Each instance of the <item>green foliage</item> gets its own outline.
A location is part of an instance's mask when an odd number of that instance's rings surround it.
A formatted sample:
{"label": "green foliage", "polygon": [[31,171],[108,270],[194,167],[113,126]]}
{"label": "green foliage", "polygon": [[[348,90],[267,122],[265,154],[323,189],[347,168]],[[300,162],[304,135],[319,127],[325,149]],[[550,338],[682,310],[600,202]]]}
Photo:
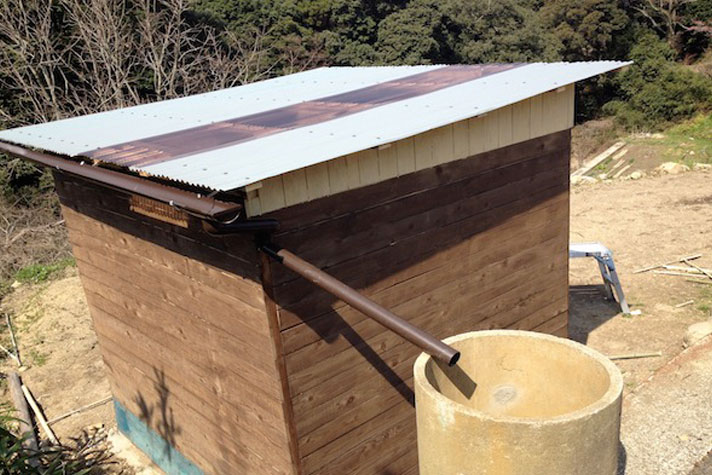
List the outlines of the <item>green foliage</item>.
{"label": "green foliage", "polygon": [[472,2],[468,0],[458,0],[451,3],[450,13],[457,28],[453,47],[459,62],[469,63],[541,61],[553,61],[559,59],[557,51],[558,45],[554,36],[544,28],[537,15],[522,2],[517,0],[506,0],[482,2]]}
{"label": "green foliage", "polygon": [[378,31],[378,38],[375,46],[381,62],[385,64],[427,64],[448,62],[447,58],[452,59],[452,54],[448,40],[448,28],[450,21],[447,14],[441,6],[442,2],[435,0],[417,0],[412,2],[405,8],[390,15],[380,23]]}
{"label": "green foliage", "polygon": [[668,123],[688,118],[696,113],[709,107],[712,101],[712,80],[672,61],[676,54],[669,45],[652,34],[646,33],[641,35],[629,54],[635,64],[621,72],[617,76],[615,82],[619,90],[619,98],[604,105],[604,111],[614,115],[619,123],[629,129],[657,129]]}
{"label": "green foliage", "polygon": [[705,115],[700,115],[690,120],[675,126],[666,131],[666,136],[670,137],[690,140],[704,142],[707,147],[712,147],[712,114]]}
{"label": "green foliage", "polygon": [[41,448],[36,452],[22,445],[26,438],[14,434],[14,427],[19,420],[14,416],[14,411],[8,403],[0,403],[0,475],[85,475],[91,473],[102,473],[98,469],[111,463],[106,452],[92,448],[90,443],[78,440],[78,447],[56,446]]}
{"label": "green foliage", "polygon": [[36,264],[25,267],[19,270],[15,275],[15,280],[25,283],[38,283],[46,281],[52,276],[68,267],[72,267],[76,265],[74,258],[65,258],[53,264],[47,265]]}
{"label": "green foliage", "polygon": [[35,349],[30,349],[28,353],[32,361],[35,366],[40,367],[47,363],[47,354],[43,353],[40,352]]}
{"label": "green foliage", "polygon": [[630,22],[629,18],[626,13],[616,1],[604,0],[557,0],[545,3],[540,12],[542,22],[546,28],[551,30],[561,44],[560,53],[562,59],[570,61],[583,60],[611,59],[620,57],[625,54],[620,41],[613,41],[620,38]]}
{"label": "green foliage", "polygon": [[0,194],[9,200],[18,202],[18,204],[29,205],[44,197],[46,193],[53,190],[53,181],[51,173],[49,170],[39,168],[24,160],[10,157],[0,154]]}
{"label": "green foliage", "polygon": [[662,135],[654,137],[643,137],[635,139],[636,142],[645,144],[649,148],[656,151],[655,153],[669,161],[675,161],[684,163],[691,167],[696,163],[712,163],[712,114],[700,114],[691,119],[664,130]]}
{"label": "green foliage", "polygon": [[712,37],[710,31],[704,31],[703,26],[712,27],[712,0],[698,0],[691,2],[687,2],[683,7],[681,14],[681,22],[688,27],[682,34],[680,39],[680,43],[684,57],[699,57],[709,48]]}
{"label": "green foliage", "polygon": [[0,406],[0,468],[0,473],[5,474],[18,474],[27,473],[31,468],[30,462],[34,457],[36,460],[37,455],[31,453],[23,447],[23,439],[14,435],[11,431],[11,426],[18,421],[13,415],[13,411],[7,403],[2,403]]}

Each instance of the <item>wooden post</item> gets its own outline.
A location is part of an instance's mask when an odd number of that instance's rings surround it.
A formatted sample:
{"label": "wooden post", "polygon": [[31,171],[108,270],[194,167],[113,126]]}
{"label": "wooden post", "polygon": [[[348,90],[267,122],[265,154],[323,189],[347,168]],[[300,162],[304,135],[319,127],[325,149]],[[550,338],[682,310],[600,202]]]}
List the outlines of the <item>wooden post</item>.
{"label": "wooden post", "polygon": [[[30,414],[28,406],[22,390],[22,384],[19,375],[15,372],[10,372],[7,378],[13,403],[17,412],[17,417],[19,420],[19,429],[20,435],[24,438],[23,442],[23,446],[35,454],[38,450],[38,443],[34,431],[32,427]],[[30,464],[36,468],[39,464],[36,458],[30,458]]]}

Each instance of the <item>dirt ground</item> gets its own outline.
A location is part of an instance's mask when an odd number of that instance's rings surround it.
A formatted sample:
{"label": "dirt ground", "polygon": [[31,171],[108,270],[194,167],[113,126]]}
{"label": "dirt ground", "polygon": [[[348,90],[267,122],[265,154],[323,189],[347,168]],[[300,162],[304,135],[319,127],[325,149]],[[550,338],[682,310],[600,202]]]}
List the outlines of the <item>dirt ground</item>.
{"label": "dirt ground", "polygon": [[[3,303],[3,310],[11,313],[17,333],[21,359],[26,369],[20,373],[23,381],[42,405],[48,421],[75,409],[103,399],[111,395],[109,384],[104,374],[104,368],[77,272],[73,268],[66,271],[65,277],[36,286],[24,285],[16,289]],[[110,423],[113,412],[112,404],[108,403],[86,411],[79,417],[69,417],[51,426],[60,438],[78,434],[83,429]],[[4,371],[17,370],[11,360],[5,360]]]}
{"label": "dirt ground", "polygon": [[[661,351],[661,357],[616,361],[624,374],[626,401],[635,395],[639,388],[654,387],[656,372],[683,351],[682,338],[690,324],[709,318],[712,305],[712,286],[687,282],[685,278],[648,273],[632,273],[635,269],[697,253],[704,255],[694,263],[712,269],[712,172],[696,171],[674,176],[650,176],[634,181],[617,180],[573,187],[571,202],[571,242],[600,241],[614,251],[615,260],[631,309],[640,311],[640,315],[622,316],[617,305],[603,299],[597,265],[590,259],[576,259],[571,262],[571,337],[609,355]],[[13,314],[25,368],[21,375],[50,419],[110,395],[109,387],[76,270],[70,268],[62,278],[44,284],[20,286],[2,302],[2,310]],[[112,405],[105,404],[52,424],[60,439],[67,440],[85,430],[103,425],[108,431],[114,427]],[[632,445],[628,457],[628,475],[644,475],[657,472],[639,471]],[[627,424],[624,410],[624,429],[643,433],[650,428]],[[3,363],[2,372],[17,368],[7,358]],[[664,393],[653,400],[659,407],[665,407]],[[679,308],[674,306],[692,299],[694,304]],[[701,443],[712,447],[712,441],[703,439]],[[118,463],[119,471],[131,472]],[[672,470],[666,473],[688,473]]]}
{"label": "dirt ground", "polygon": [[712,377],[712,335],[679,354],[657,372],[653,378],[638,387],[624,399],[621,433],[622,454],[620,466],[626,469],[619,474],[694,475],[709,475],[712,471],[712,457],[705,455],[712,451]]}
{"label": "dirt ground", "polygon": [[[704,254],[695,263],[701,267],[712,269],[712,173],[699,171],[675,175],[648,177],[635,181],[617,181],[572,187],[570,242],[600,241],[614,252],[614,258],[627,300],[632,310],[640,310],[640,315],[626,316],[621,314],[618,306],[603,299],[600,292],[600,275],[593,259],[575,259],[571,261],[570,280],[570,337],[608,355],[662,351],[663,357],[617,361],[624,375],[627,390],[634,388],[682,350],[682,339],[690,324],[709,318],[712,301],[712,286],[688,282],[684,277],[656,274],[652,272],[633,273],[637,269],[695,254]],[[694,304],[679,308],[675,305],[694,299]]]}

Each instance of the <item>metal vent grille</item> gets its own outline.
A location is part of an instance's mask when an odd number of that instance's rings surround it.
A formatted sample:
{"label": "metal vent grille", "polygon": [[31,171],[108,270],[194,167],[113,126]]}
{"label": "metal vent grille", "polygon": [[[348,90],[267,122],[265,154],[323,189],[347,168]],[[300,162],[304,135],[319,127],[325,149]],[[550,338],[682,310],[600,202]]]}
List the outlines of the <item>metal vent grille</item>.
{"label": "metal vent grille", "polygon": [[153,218],[158,220],[185,228],[188,228],[188,214],[173,207],[167,204],[144,197],[135,195],[132,195],[130,199],[130,210],[136,213]]}

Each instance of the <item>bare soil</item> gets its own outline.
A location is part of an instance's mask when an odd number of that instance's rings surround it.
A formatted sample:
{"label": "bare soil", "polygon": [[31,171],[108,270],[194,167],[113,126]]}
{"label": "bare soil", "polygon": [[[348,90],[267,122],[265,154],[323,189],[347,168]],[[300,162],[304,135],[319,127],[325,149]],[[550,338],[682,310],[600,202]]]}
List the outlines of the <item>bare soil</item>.
{"label": "bare soil", "polygon": [[577,169],[582,165],[583,161],[603,151],[611,145],[612,140],[616,138],[618,132],[615,127],[613,120],[609,118],[597,120],[591,120],[576,126],[572,130],[572,138],[571,165],[572,169]]}
{"label": "bare soil", "polygon": [[[112,395],[104,371],[104,367],[76,269],[71,268],[65,277],[40,285],[22,285],[3,301],[3,310],[11,314],[17,333],[21,359],[26,369],[20,373],[22,379],[42,406],[48,420]],[[107,403],[96,408],[88,410],[80,416],[70,417],[51,425],[58,437],[69,437],[77,434],[83,429],[111,423],[113,411],[111,404]],[[12,360],[5,359],[3,371],[18,370]]]}
{"label": "bare soil", "polygon": [[[709,318],[712,298],[712,286],[688,282],[685,277],[662,275],[651,272],[633,273],[636,269],[677,259],[684,256],[701,253],[703,257],[693,262],[700,267],[712,269],[712,173],[690,172],[681,175],[648,177],[635,181],[616,181],[572,188],[570,242],[600,241],[614,252],[614,258],[627,300],[632,310],[641,310],[641,315],[624,316],[616,304],[603,299],[600,274],[593,259],[575,259],[571,261],[570,280],[570,336],[608,355],[662,351],[663,357],[616,361],[623,372],[627,389],[634,388],[682,350],[682,338],[690,324]],[[694,299],[694,304],[679,308],[675,305]]]}

